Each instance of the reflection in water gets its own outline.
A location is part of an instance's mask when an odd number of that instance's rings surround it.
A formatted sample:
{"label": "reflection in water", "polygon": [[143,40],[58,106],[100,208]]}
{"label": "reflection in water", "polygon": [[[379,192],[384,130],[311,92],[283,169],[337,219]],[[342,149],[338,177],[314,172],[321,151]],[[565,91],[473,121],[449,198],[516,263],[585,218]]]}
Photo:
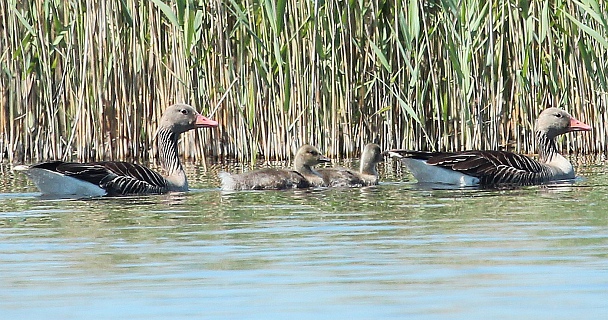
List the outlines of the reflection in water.
{"label": "reflection in water", "polygon": [[367,188],[229,192],[218,191],[216,177],[212,172],[194,180],[192,192],[155,196],[51,201],[38,198],[29,185],[13,182],[3,183],[13,189],[0,193],[0,307],[5,318],[224,318],[408,318],[541,318],[562,319],[603,317],[608,310],[605,297],[608,292],[608,220],[605,209],[608,204],[608,191],[605,168],[595,167],[578,169],[587,178],[570,185],[554,185],[495,190],[421,188],[404,177],[386,174],[382,185]]}

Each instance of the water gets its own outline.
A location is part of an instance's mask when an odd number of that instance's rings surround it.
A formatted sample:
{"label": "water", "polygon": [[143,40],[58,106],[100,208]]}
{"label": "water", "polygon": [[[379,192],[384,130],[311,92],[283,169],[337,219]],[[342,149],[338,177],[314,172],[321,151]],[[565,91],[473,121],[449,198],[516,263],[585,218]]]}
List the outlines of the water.
{"label": "water", "polygon": [[385,170],[381,186],[359,189],[348,189],[266,192],[219,192],[215,173],[191,173],[191,186],[198,189],[186,194],[111,199],[50,201],[37,198],[35,189],[21,176],[12,176],[5,166],[0,184],[0,319],[183,319],[218,318],[245,319],[377,319],[381,318],[450,319],[604,319],[608,313],[608,185],[605,166],[590,164],[577,168],[585,179],[572,185],[501,190],[431,190],[418,188],[407,174]]}

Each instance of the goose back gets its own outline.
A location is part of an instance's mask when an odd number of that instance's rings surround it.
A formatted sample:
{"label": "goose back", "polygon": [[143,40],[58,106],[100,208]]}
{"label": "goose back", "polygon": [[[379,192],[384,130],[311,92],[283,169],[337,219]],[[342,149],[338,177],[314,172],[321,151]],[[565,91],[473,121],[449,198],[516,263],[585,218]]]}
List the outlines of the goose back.
{"label": "goose back", "polygon": [[337,168],[323,168],[317,169],[323,180],[325,186],[330,187],[360,187],[368,185],[366,181],[363,179],[359,173],[346,168],[335,167]]}
{"label": "goose back", "polygon": [[[158,173],[142,165],[124,162],[104,162],[82,163],[55,161],[32,165],[29,169],[50,171],[64,176],[86,182],[104,190],[104,195],[112,196],[123,195],[154,194],[161,194],[169,191],[168,185],[166,179]],[[47,186],[43,181],[38,180],[34,181],[43,194],[48,195],[64,193],[54,185]]]}
{"label": "goose back", "polygon": [[[529,185],[542,183],[551,180],[574,179],[573,171],[563,172],[559,174],[546,165],[526,156],[504,151],[486,151],[476,150],[461,152],[427,152],[400,150],[390,150],[391,155],[398,154],[404,161],[419,182],[435,182],[464,185],[473,185],[478,184],[486,186],[507,185]],[[441,173],[445,176],[439,179],[435,174],[430,174],[417,166],[430,166],[428,165],[442,168],[448,170]]]}
{"label": "goose back", "polygon": [[232,174],[225,172],[221,172],[219,176],[221,180],[222,190],[278,190],[298,188],[308,188],[312,186],[304,176],[297,171],[273,168],[266,168],[239,174]]}

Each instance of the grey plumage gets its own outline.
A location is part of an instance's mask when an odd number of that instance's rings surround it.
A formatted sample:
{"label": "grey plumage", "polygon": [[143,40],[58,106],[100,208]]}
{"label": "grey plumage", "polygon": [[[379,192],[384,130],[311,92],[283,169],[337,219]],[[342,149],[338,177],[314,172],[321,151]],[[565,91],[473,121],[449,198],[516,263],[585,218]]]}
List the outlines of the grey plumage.
{"label": "grey plumage", "polygon": [[523,155],[502,151],[486,151],[478,150],[458,152],[422,152],[398,150],[391,150],[390,153],[398,153],[403,157],[425,160],[428,165],[432,165],[460,172],[467,175],[478,178],[480,185],[489,186],[501,184],[515,184],[522,185],[537,184],[547,180],[551,174],[551,170],[545,165],[535,160]]}
{"label": "grey plumage", "polygon": [[383,155],[380,148],[377,144],[370,143],[365,146],[361,155],[360,168],[358,172],[347,168],[321,168],[316,170],[323,178],[324,184],[329,187],[360,187],[374,185],[378,184],[378,179],[377,164],[383,161]]}
{"label": "grey plumage", "polygon": [[221,186],[222,190],[277,190],[299,188],[304,188],[324,186],[323,179],[313,167],[318,164],[331,161],[320,153],[317,148],[309,145],[304,145],[296,152],[293,169],[265,168],[239,174],[232,174],[225,172],[220,172]]}
{"label": "grey plumage", "polygon": [[[58,185],[54,180],[70,183],[76,180],[88,183],[101,189],[109,196],[124,195],[159,194],[174,191],[188,191],[187,180],[178,156],[177,142],[181,133],[197,128],[218,126],[217,122],[201,116],[191,105],[177,104],[166,109],[161,119],[157,133],[160,163],[167,175],[163,176],[159,173],[141,165],[132,163],[111,161],[84,163],[54,161],[42,163],[31,166],[20,166],[15,170],[21,170],[35,182],[43,194],[60,195],[70,192],[76,192],[69,188],[62,190],[64,186]],[[54,179],[51,183],[47,182],[50,179]],[[98,195],[97,191],[92,195]],[[86,193],[80,196],[88,196]],[[67,178],[62,180],[61,176]]]}
{"label": "grey plumage", "polygon": [[[540,114],[536,124],[536,138],[539,150],[539,161],[526,156],[504,151],[489,151],[475,150],[459,152],[432,152],[405,150],[389,150],[388,153],[400,158],[407,164],[409,159],[424,161],[429,166],[433,166],[445,169],[478,179],[478,184],[482,186],[515,185],[528,185],[539,184],[551,181],[574,178],[574,171],[569,161],[559,154],[555,140],[558,135],[573,131],[590,131],[591,127],[575,119],[563,110],[555,108],[548,108]],[[415,177],[419,180],[423,173],[412,171]],[[419,170],[422,166],[416,166],[412,162],[411,167]],[[424,172],[424,178],[428,180],[428,172]],[[438,174],[446,174],[446,171],[438,171]]]}

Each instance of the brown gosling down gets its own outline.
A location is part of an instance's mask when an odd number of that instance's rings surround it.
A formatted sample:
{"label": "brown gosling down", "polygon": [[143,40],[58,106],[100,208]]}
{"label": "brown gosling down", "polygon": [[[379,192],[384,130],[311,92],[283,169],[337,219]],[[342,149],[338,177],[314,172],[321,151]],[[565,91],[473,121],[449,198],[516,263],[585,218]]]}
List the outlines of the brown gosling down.
{"label": "brown gosling down", "polygon": [[373,185],[377,185],[379,180],[377,169],[377,164],[383,161],[384,157],[379,146],[379,145],[371,143],[365,146],[361,155],[360,166],[359,172],[346,168],[321,168],[317,170],[318,172],[323,178],[325,185],[329,187],[360,187]]}
{"label": "brown gosling down", "polygon": [[324,186],[323,179],[314,168],[315,165],[326,162],[330,162],[330,160],[320,153],[318,149],[310,145],[304,145],[298,149],[295,157],[293,170],[288,169],[268,168],[255,170],[239,174],[232,174],[225,172],[221,172],[219,176],[221,180],[221,189],[226,191],[235,190],[276,190],[300,188],[320,187]]}

